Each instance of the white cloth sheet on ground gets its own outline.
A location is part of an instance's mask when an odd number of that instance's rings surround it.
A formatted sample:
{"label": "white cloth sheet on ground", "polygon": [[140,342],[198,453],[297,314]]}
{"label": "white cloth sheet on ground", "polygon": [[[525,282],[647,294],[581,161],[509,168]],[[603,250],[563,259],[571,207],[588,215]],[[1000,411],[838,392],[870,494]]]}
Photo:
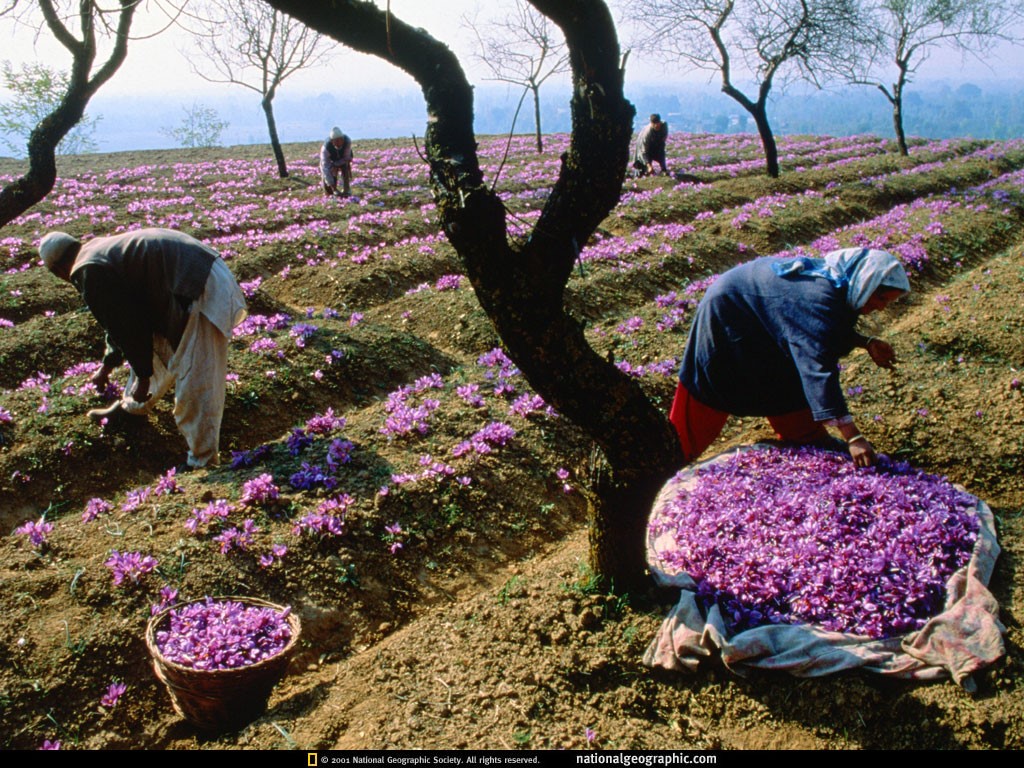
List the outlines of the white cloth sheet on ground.
{"label": "white cloth sheet on ground", "polygon": [[[922,629],[904,636],[881,640],[835,632],[807,625],[778,624],[762,626],[732,634],[715,605],[705,615],[696,598],[697,583],[686,573],[668,571],[658,553],[671,545],[671,531],[647,542],[647,561],[657,583],[681,589],[680,598],[644,654],[645,666],[695,672],[701,661],[717,655],[726,667],[740,674],[747,668],[782,670],[801,677],[814,677],[857,668],[901,678],[928,680],[950,677],[970,691],[975,687],[970,674],[1000,658],[1004,653],[1003,636],[1005,629],[998,619],[998,603],[987,588],[999,551],[992,512],[985,502],[978,499],[975,508],[981,526],[970,562],[948,580],[944,611],[929,620]],[[695,482],[697,470],[733,455],[730,451],[693,466],[669,481],[659,494],[652,516],[683,487]]]}

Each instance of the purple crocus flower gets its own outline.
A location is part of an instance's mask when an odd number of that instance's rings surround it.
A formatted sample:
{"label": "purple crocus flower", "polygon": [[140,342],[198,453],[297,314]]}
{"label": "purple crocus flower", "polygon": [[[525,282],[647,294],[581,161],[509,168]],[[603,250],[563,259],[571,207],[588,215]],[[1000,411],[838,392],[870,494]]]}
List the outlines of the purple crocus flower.
{"label": "purple crocus flower", "polygon": [[40,517],[39,521],[28,521],[14,530],[14,535],[26,536],[32,546],[37,549],[41,549],[47,544],[47,537],[53,530],[53,524],[46,521],[44,517]]}
{"label": "purple crocus flower", "polygon": [[106,693],[100,698],[100,705],[108,709],[113,709],[117,704],[121,696],[126,692],[127,688],[126,684],[117,682],[113,682],[109,686]]}
{"label": "purple crocus flower", "polygon": [[232,600],[216,601],[208,597],[203,601],[190,604],[170,612],[165,629],[158,630],[155,635],[156,645],[163,655],[176,664],[199,670],[214,670],[233,669],[255,664],[279,654],[287,645],[291,638],[291,627],[287,619],[291,608],[279,611],[266,607],[249,606]]}
{"label": "purple crocus flower", "polygon": [[153,571],[158,566],[158,561],[151,556],[136,552],[120,553],[114,549],[104,565],[111,570],[114,584],[119,587],[126,579],[134,583],[146,574]]}

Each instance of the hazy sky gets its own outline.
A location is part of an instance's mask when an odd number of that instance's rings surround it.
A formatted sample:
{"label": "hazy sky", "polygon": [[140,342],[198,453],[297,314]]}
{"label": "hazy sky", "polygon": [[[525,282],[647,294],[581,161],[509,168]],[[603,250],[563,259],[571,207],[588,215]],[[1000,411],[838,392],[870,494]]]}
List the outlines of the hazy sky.
{"label": "hazy sky", "polygon": [[[133,24],[133,40],[129,45],[126,62],[103,90],[107,93],[144,93],[224,89],[223,85],[210,84],[195,75],[182,51],[189,51],[189,33],[175,25],[153,34],[167,26],[168,16],[159,12],[161,4],[167,9],[180,4],[180,0],[149,0],[150,6],[139,11]],[[291,92],[310,90],[316,92],[358,87],[413,85],[413,81],[406,74],[374,57],[356,53],[338,44],[333,58],[327,65],[297,73],[286,81],[286,88]],[[464,14],[473,15],[481,5],[478,0],[391,0],[391,9],[396,16],[415,26],[421,26],[457,51],[472,80],[474,76],[471,60],[472,37],[458,22]],[[47,35],[38,36],[30,29],[5,22],[0,28],[1,60],[7,59],[17,63],[40,59],[57,68],[67,70],[71,57],[59,44]],[[385,6],[385,0],[378,0],[378,5]],[[493,8],[496,3],[485,4]]]}
{"label": "hazy sky", "polygon": [[[264,140],[263,118],[250,90],[206,82],[193,72],[183,51],[191,49],[190,33],[178,26],[167,27],[169,17],[159,12],[180,6],[184,0],[145,0],[134,22],[126,63],[91,101],[89,114],[102,117],[95,136],[102,151],[168,146],[167,127],[180,121],[189,103],[212,107],[230,124],[223,137],[225,143],[250,143]],[[335,44],[335,54],[328,64],[299,72],[285,82],[275,104],[279,128],[287,142],[316,139],[340,119],[355,138],[407,135],[422,130],[422,103],[412,90],[418,87],[407,74],[373,57],[362,55]],[[454,49],[473,84],[486,87],[488,72],[473,59],[476,38],[460,22],[463,16],[477,16],[481,21],[503,15],[513,6],[508,0],[391,0],[392,13],[410,24],[421,26]],[[1024,48],[1005,47],[987,58],[989,66],[948,51],[933,50],[915,79],[913,89],[934,80],[971,81],[982,86],[998,78],[1024,84]],[[671,95],[671,84],[689,81],[718,95],[718,83],[705,72],[688,72],[677,65],[666,69],[656,56],[632,51],[628,60],[627,95],[641,111],[668,109],[658,101],[659,83]],[[68,70],[71,56],[49,34],[16,24],[4,16],[0,20],[0,59],[18,64],[41,60],[55,69]],[[401,102],[409,89],[409,115],[402,117],[365,112],[352,114],[353,99],[367,101],[363,93],[398,88]],[[312,115],[307,101],[326,94],[347,104],[335,115],[329,106]],[[568,75],[552,81],[544,89],[548,100],[568,93]],[[520,95],[520,90],[507,87],[504,106],[512,110]],[[500,97],[500,89],[488,90],[489,107]],[[620,28],[623,49],[629,47],[629,30]],[[530,120],[524,118],[517,128],[529,131]],[[883,113],[887,107],[879,96],[878,109]],[[614,9],[624,0],[609,0]],[[0,101],[9,96],[0,88]],[[387,0],[374,0],[382,8]]]}
{"label": "hazy sky", "polygon": [[[194,74],[181,51],[188,49],[188,34],[180,28],[172,27],[149,39],[134,40],[129,46],[128,58],[122,68],[103,89],[105,95],[150,93],[201,92],[224,87],[207,83]],[[391,0],[392,11],[407,22],[424,28],[453,48],[460,57],[471,81],[480,82],[487,76],[469,56],[473,46],[471,34],[459,25],[459,18],[480,8],[481,19],[508,4],[475,0]],[[411,86],[413,81],[401,71],[374,58],[352,52],[339,45],[335,57],[328,65],[296,74],[285,86],[290,93],[336,91],[348,88]],[[943,51],[936,51],[921,69],[918,81],[943,78],[988,80],[1005,76],[1019,78],[1024,71],[1024,49],[1005,47],[989,58],[989,66]],[[59,69],[68,69],[68,53],[47,35],[37,36],[32,29],[4,22],[0,26],[1,58],[18,63],[40,59]],[[628,78],[634,82],[663,79],[707,79],[707,73],[666,72],[652,57],[633,52],[629,60]],[[150,36],[166,24],[166,18],[155,9],[180,4],[175,0],[149,0],[135,20],[133,36]],[[382,7],[386,0],[376,0]]]}

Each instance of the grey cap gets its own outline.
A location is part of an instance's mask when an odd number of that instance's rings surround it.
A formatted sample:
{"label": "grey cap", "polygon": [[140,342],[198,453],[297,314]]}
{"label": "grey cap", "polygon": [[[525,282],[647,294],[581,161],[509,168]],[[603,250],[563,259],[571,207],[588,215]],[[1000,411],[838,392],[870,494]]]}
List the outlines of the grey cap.
{"label": "grey cap", "polygon": [[39,254],[45,266],[52,271],[67,257],[72,248],[76,253],[81,241],[63,232],[55,231],[49,233],[42,238],[39,245]]}

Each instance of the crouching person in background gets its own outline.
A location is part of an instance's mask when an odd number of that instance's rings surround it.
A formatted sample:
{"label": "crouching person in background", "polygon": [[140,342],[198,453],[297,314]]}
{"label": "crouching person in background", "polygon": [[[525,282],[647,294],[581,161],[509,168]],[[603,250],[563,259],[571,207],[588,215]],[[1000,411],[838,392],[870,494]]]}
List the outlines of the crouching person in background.
{"label": "crouching person in background", "polygon": [[[337,195],[347,198],[351,192],[352,167],[353,153],[351,140],[340,128],[334,127],[321,148],[320,163],[324,191],[327,196]],[[339,178],[342,184],[342,192],[338,190]]]}

